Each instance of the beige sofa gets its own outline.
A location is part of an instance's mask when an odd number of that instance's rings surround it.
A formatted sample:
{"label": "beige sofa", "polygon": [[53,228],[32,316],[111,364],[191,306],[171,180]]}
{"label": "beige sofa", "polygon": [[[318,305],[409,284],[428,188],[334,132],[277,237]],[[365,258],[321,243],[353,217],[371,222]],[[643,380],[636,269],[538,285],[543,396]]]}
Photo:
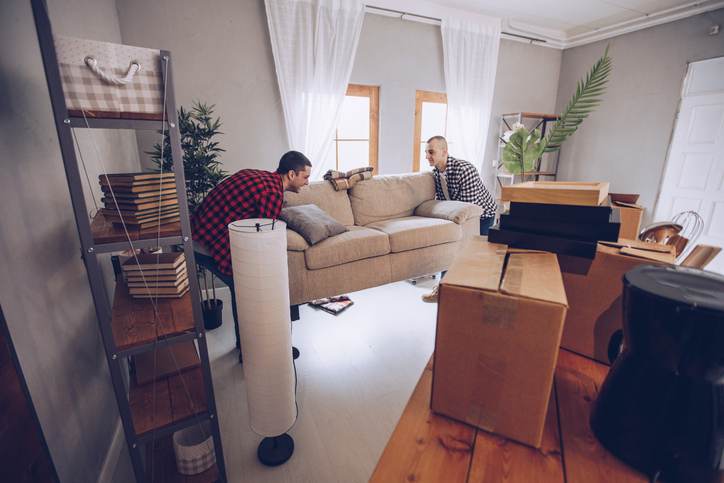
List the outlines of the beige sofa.
{"label": "beige sofa", "polygon": [[376,176],[369,180],[358,182],[350,191],[335,191],[327,180],[313,183],[299,193],[286,192],[285,206],[315,204],[336,220],[348,227],[349,231],[310,246],[301,235],[288,228],[288,262],[291,305],[298,305],[316,299],[350,292],[446,270],[453,258],[461,241],[479,233],[479,218],[482,212],[481,208],[473,204],[451,201],[435,201],[434,180],[430,172],[389,176]]}

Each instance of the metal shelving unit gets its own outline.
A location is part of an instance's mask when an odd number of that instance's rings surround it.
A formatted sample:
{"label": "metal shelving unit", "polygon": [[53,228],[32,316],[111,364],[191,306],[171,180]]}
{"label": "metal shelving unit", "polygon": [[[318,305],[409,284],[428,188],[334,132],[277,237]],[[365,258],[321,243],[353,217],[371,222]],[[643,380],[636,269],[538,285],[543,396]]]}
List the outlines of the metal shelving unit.
{"label": "metal shelving unit", "polygon": [[[176,473],[173,456],[169,458],[170,436],[174,431],[208,421],[215,446],[216,465],[202,474],[193,477],[193,481],[226,481],[226,473],[201,307],[186,196],[183,168],[174,170],[181,222],[144,230],[130,230],[129,235],[105,221],[101,215],[89,220],[72,132],[76,128],[151,130],[168,129],[174,166],[183,166],[172,75],[170,51],[160,51],[166,73],[166,122],[152,120],[79,118],[70,116],[65,101],[50,22],[44,0],[31,0],[34,17],[68,185],[90,287],[114,391],[135,475],[137,481],[186,481],[185,477]],[[159,246],[180,247],[185,254],[189,283],[189,292],[179,299],[159,299],[155,302],[130,297],[122,280],[117,283],[113,303],[108,298],[98,255],[133,248],[150,248]],[[124,381],[124,359],[181,344],[188,345],[190,340],[195,342],[197,360],[182,372],[176,365],[176,370],[145,385],[139,385],[132,378],[128,388]]]}
{"label": "metal shelving unit", "polygon": [[558,116],[554,114],[549,114],[529,112],[503,113],[500,118],[498,141],[498,152],[497,157],[498,161],[497,172],[498,185],[496,189],[503,184],[502,180],[508,180],[507,184],[511,184],[516,182],[545,180],[552,181],[556,179],[557,175],[558,164],[560,157],[560,149],[552,153],[545,153],[538,160],[537,166],[534,171],[525,173],[525,179],[519,175],[513,175],[504,171],[501,162],[503,149],[505,144],[502,139],[505,132],[512,129],[512,127],[516,122],[524,124],[530,131],[540,128],[543,137],[549,128],[549,124],[558,120]]}

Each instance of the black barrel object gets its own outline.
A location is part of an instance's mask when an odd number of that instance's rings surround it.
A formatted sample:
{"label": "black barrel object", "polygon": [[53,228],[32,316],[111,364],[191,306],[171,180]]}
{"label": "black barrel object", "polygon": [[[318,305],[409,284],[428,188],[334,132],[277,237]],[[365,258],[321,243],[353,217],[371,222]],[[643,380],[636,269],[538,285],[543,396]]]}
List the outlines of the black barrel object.
{"label": "black barrel object", "polygon": [[647,474],[654,480],[697,482],[724,481],[724,277],[711,272],[680,267],[640,266],[624,274],[624,347],[605,380],[591,414],[591,426],[596,436],[607,449],[624,461]]}

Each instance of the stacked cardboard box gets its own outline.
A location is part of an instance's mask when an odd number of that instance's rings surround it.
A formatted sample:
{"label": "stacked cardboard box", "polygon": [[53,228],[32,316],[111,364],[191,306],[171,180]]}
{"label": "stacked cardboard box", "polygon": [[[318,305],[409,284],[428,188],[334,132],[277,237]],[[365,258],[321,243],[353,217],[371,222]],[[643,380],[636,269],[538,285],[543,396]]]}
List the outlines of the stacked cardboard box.
{"label": "stacked cardboard box", "polygon": [[177,298],[183,296],[189,290],[188,275],[183,251],[170,253],[150,254],[144,253],[128,259],[122,266],[130,295],[135,298]]}
{"label": "stacked cardboard box", "polygon": [[125,225],[130,228],[148,228],[179,221],[179,209],[174,174],[170,173],[125,173],[102,175],[98,176],[103,196],[104,207],[101,212],[107,220],[116,225]]}
{"label": "stacked cardboard box", "polygon": [[489,232],[489,241],[497,243],[503,243],[514,247],[541,250],[593,259],[596,253],[596,244],[598,240],[617,241],[621,224],[619,210],[611,207],[607,202],[608,183],[530,182],[504,188],[502,197],[504,201],[510,201],[509,211],[501,215],[499,225]]}

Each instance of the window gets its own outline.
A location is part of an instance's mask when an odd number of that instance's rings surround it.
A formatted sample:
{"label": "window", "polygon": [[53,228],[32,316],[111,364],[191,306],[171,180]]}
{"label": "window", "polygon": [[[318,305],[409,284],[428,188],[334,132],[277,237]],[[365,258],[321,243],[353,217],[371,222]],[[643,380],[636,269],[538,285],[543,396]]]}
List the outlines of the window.
{"label": "window", "polygon": [[[447,101],[446,94],[419,90],[416,93],[415,116],[415,125],[413,151],[413,172],[431,170],[425,159],[425,148],[427,139],[433,136],[438,135],[446,136],[447,112]],[[448,139],[448,145],[453,144]]]}
{"label": "window", "polygon": [[346,171],[356,168],[367,166],[373,166],[375,175],[378,170],[379,100],[379,87],[350,84],[347,91],[342,107],[339,122],[335,133],[334,142],[329,154],[328,165],[333,166],[339,171]]}

